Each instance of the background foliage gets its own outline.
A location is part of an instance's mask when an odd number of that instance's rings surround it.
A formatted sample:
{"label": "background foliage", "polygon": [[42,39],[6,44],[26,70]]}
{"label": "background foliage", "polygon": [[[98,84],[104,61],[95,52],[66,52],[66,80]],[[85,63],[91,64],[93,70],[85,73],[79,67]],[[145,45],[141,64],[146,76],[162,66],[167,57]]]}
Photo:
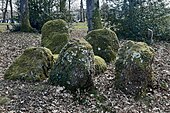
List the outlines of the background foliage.
{"label": "background foliage", "polygon": [[154,40],[163,40],[170,41],[170,10],[169,3],[162,0],[114,0],[116,1],[111,0],[107,3],[103,4],[101,8],[102,16],[104,19],[106,26],[110,26],[112,30],[116,31],[117,35],[118,33],[119,38],[127,39],[131,39],[139,41],[147,41],[148,39],[148,35],[147,30],[149,29],[153,30],[154,37]]}

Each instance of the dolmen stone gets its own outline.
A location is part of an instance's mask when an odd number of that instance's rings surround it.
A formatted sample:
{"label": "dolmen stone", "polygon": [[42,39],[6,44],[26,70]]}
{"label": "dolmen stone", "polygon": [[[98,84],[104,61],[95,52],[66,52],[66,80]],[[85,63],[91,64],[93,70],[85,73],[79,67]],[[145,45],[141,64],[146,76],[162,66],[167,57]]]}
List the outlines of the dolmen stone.
{"label": "dolmen stone", "polygon": [[64,20],[60,19],[55,19],[57,20],[51,20],[45,23],[42,28],[41,30],[42,34],[42,46],[45,47],[49,48],[52,52],[52,53],[56,54],[60,54],[59,53],[64,46],[68,41],[69,39],[68,28],[67,24]]}
{"label": "dolmen stone", "polygon": [[146,93],[148,87],[152,86],[154,78],[152,72],[153,72],[152,67],[154,56],[154,50],[149,46],[146,43],[142,42],[126,41],[123,45],[119,50],[118,52],[118,56],[116,60],[115,67],[116,75],[115,82],[115,86],[127,94],[130,94],[136,96],[142,95]]}
{"label": "dolmen stone", "polygon": [[106,62],[110,62],[115,61],[119,47],[119,41],[117,37],[116,33],[108,29],[96,29],[98,30],[94,30],[88,33],[88,35],[84,38],[92,45],[94,52],[94,54],[103,58]]}
{"label": "dolmen stone", "polygon": [[15,80],[27,81],[32,82],[40,81],[44,80],[49,76],[49,72],[53,65],[54,60],[53,57],[53,56],[50,50],[46,48],[42,47],[33,47],[26,49],[22,55],[15,60],[12,64],[7,70],[4,76],[4,79]]}
{"label": "dolmen stone", "polygon": [[85,89],[87,90],[93,87],[93,85],[92,76],[93,76],[95,72],[94,61],[94,55],[92,47],[87,41],[82,38],[78,38],[80,39],[71,39],[63,48],[60,53],[56,62],[56,63],[50,73],[49,82],[50,84],[54,85],[58,85],[63,86],[67,89],[74,91],[78,89]]}

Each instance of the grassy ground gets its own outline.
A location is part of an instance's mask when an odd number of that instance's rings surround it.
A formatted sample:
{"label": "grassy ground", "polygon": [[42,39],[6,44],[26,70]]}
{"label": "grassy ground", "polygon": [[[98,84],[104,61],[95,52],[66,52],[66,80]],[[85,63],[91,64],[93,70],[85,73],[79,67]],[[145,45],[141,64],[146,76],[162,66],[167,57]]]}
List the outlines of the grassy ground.
{"label": "grassy ground", "polygon": [[85,22],[78,22],[80,23],[75,23],[74,28],[75,29],[87,29],[87,23]]}
{"label": "grassy ground", "polygon": [[0,33],[3,32],[5,32],[7,29],[7,25],[11,25],[8,23],[0,23]]}
{"label": "grassy ground", "polygon": [[73,28],[71,34],[70,33],[71,37],[75,38],[79,38],[84,37],[87,35],[87,29],[88,31],[87,23],[85,22],[81,22],[77,23],[73,23],[73,27],[71,28]]}

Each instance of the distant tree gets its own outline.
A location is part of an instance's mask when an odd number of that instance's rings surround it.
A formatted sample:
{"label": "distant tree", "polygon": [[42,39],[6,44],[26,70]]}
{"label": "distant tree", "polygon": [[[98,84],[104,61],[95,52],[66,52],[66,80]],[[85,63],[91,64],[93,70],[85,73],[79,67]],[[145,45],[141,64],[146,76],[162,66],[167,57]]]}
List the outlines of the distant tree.
{"label": "distant tree", "polygon": [[11,13],[11,23],[14,23],[13,16],[13,5],[12,0],[8,1],[10,2],[10,10],[11,8],[10,13],[11,11],[10,15]]}
{"label": "distant tree", "polygon": [[85,20],[84,18],[85,14],[84,16],[84,11],[83,4],[84,6],[83,1],[84,0],[81,0],[80,3],[80,22],[84,22]]}
{"label": "distant tree", "polygon": [[26,32],[32,32],[33,30],[33,29],[30,24],[29,17],[29,13],[28,0],[20,0],[20,11],[21,15],[20,13],[21,17],[21,31]]}
{"label": "distant tree", "polygon": [[5,8],[3,8],[4,6],[4,0],[2,0],[2,6],[3,18],[3,22],[6,22],[6,15],[7,17],[6,13],[7,15],[8,3],[10,3],[10,11],[11,17],[10,20],[11,18],[11,23],[15,22],[13,20],[13,7],[12,0],[6,0],[5,4]]}
{"label": "distant tree", "polygon": [[108,11],[108,15],[106,19],[106,22],[110,24],[112,26],[111,29],[115,31],[118,34],[119,38],[130,39],[140,41],[144,41],[148,42],[149,38],[150,38],[148,34],[148,29],[152,31],[154,40],[170,40],[170,15],[169,16],[170,12],[169,2],[167,2],[164,0],[117,0],[115,1],[111,0],[107,5],[109,6]]}
{"label": "distant tree", "polygon": [[87,10],[87,17],[88,27],[88,31],[95,30],[93,29],[98,29],[102,28],[101,17],[99,9],[99,0],[86,0]]}
{"label": "distant tree", "polygon": [[68,0],[60,0],[60,15],[61,13],[60,18],[61,18],[65,20],[66,20],[67,17],[66,16],[67,11],[66,6],[66,1]]}
{"label": "distant tree", "polygon": [[1,0],[1,9],[2,15],[4,12],[4,5],[5,1],[3,0]]}
{"label": "distant tree", "polygon": [[6,16],[8,5],[9,0],[6,0],[5,5],[4,11],[3,14],[3,23],[7,22],[6,21]]}

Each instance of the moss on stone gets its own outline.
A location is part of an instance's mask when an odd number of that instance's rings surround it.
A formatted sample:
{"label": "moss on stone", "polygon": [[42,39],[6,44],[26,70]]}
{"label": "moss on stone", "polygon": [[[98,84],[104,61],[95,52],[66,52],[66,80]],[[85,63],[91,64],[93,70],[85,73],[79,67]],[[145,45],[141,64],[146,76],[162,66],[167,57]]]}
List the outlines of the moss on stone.
{"label": "moss on stone", "polygon": [[54,63],[55,62],[58,60],[59,54],[53,54]]}
{"label": "moss on stone", "polygon": [[50,73],[49,82],[50,83],[54,85],[58,85],[65,86],[66,88],[71,90],[74,91],[79,88],[82,89],[87,89],[93,86],[92,78],[91,78],[94,74],[94,55],[92,47],[89,43],[82,38],[80,39],[71,39],[64,47],[61,51],[59,55],[58,59]]}
{"label": "moss on stone", "polygon": [[119,48],[119,43],[118,39],[116,35],[113,31],[106,29],[97,29],[99,30],[94,30],[88,33],[88,35],[84,38],[92,45],[94,52],[94,54],[99,56],[103,58],[106,62],[110,62],[115,60],[116,58],[117,53]]}
{"label": "moss on stone", "polygon": [[69,37],[68,32],[68,28],[67,24],[64,20],[60,19],[55,19],[57,20],[51,20],[45,23],[43,26],[41,32],[42,30],[42,46],[46,47],[50,49],[51,49],[52,53],[58,54],[62,48],[67,42]]}
{"label": "moss on stone", "polygon": [[52,32],[67,33],[68,33],[68,28],[67,24],[64,20],[60,19],[55,19],[57,20],[51,20],[45,23],[42,28],[41,30],[42,34],[42,39],[49,36],[49,34],[53,33]]}
{"label": "moss on stone", "polygon": [[36,81],[40,81],[46,79],[49,75],[49,71],[51,68],[53,64],[53,57],[51,51],[49,49],[42,47],[33,47],[25,50],[23,54],[18,58],[16,60],[9,68],[6,72],[4,76],[5,79],[16,80],[30,81],[31,82]]}
{"label": "moss on stone", "polygon": [[104,59],[98,56],[94,56],[95,70],[95,74],[97,74],[95,75],[100,74],[106,71],[107,69],[107,65]]}
{"label": "moss on stone", "polygon": [[116,87],[128,94],[136,95],[140,95],[145,93],[148,86],[152,86],[153,84],[152,64],[153,63],[154,55],[154,50],[145,43],[141,42],[139,42],[127,41],[127,42],[123,44],[123,45],[119,50],[117,59],[115,64],[116,68],[115,67],[116,73]]}
{"label": "moss on stone", "polygon": [[52,51],[52,53],[56,54],[60,54],[59,53],[64,46],[68,41],[69,39],[69,35],[67,33],[63,33],[53,32],[51,34],[50,33],[48,38],[44,38],[42,41],[42,45],[48,48]]}

